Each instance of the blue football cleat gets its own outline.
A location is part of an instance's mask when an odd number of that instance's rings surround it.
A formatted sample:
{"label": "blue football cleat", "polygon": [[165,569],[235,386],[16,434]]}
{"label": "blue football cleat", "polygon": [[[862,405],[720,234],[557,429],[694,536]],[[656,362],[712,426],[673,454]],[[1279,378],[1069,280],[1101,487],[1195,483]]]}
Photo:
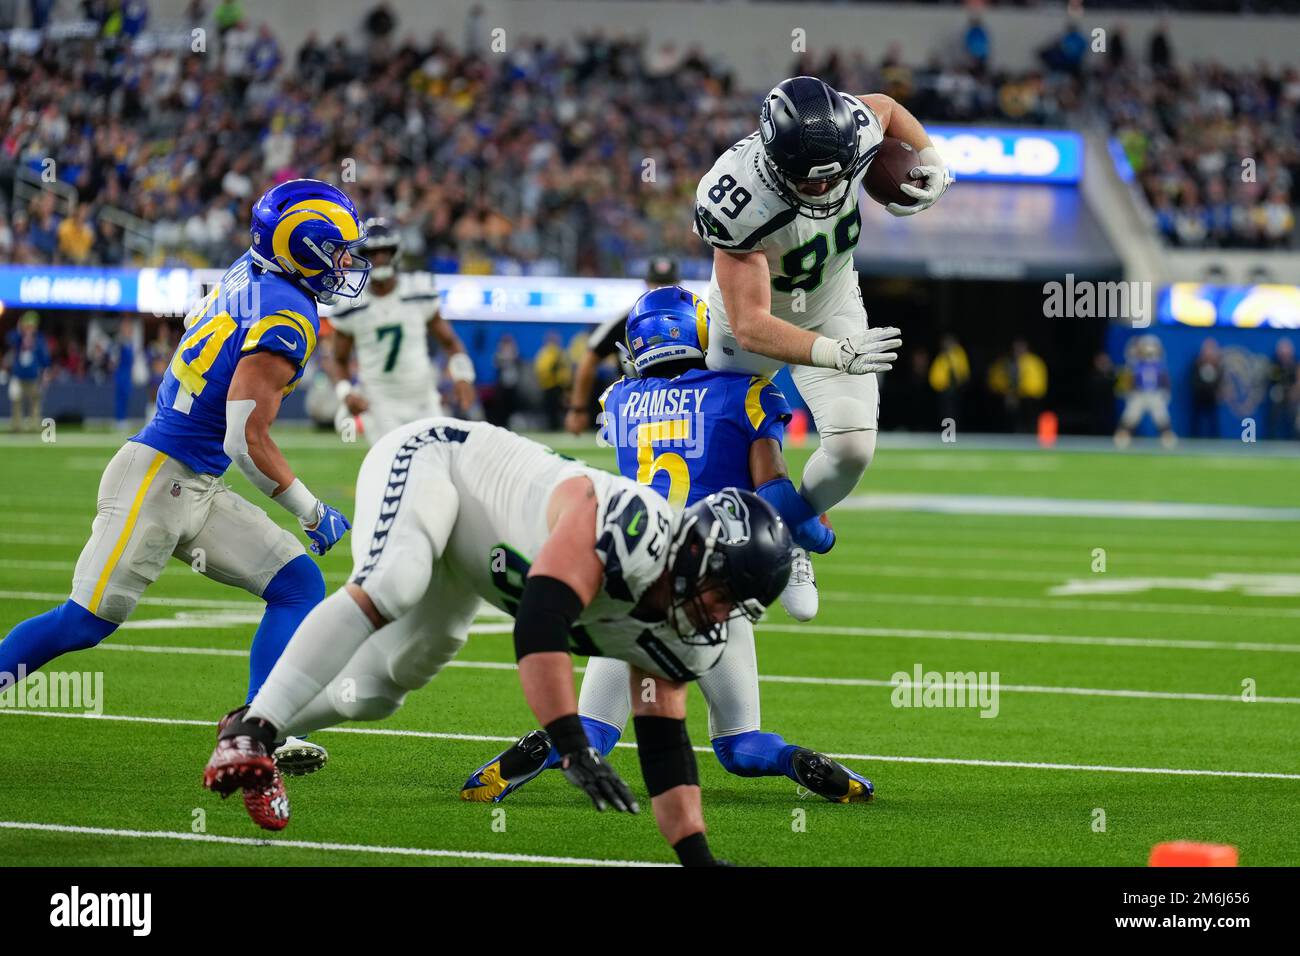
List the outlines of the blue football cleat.
{"label": "blue football cleat", "polygon": [[501,802],[510,794],[538,775],[544,769],[552,747],[549,737],[544,731],[536,730],[527,734],[514,744],[475,771],[464,784],[460,793],[461,799],[473,802]]}
{"label": "blue football cleat", "polygon": [[874,795],[874,787],[870,780],[822,754],[800,747],[793,755],[792,766],[797,782],[810,791],[832,802],[843,803],[870,802]]}

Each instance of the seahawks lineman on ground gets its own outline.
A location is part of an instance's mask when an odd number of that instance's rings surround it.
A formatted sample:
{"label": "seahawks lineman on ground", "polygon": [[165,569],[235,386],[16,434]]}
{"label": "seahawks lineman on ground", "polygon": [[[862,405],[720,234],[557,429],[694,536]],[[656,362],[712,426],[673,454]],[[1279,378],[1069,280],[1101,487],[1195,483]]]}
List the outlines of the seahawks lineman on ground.
{"label": "seahawks lineman on ground", "polygon": [[[340,403],[334,424],[341,431],[350,427],[362,433],[369,445],[402,424],[444,413],[438,389],[438,371],[429,354],[428,337],[432,336],[447,354],[457,405],[467,415],[475,403],[475,368],[458,337],[439,312],[439,296],[428,274],[399,273],[400,235],[385,219],[370,219],[365,224],[367,239],[361,250],[372,262],[369,286],[362,295],[330,315],[334,361],[323,366],[334,384]],[[357,358],[359,387],[353,385],[348,376],[348,364],[354,350]]]}
{"label": "seahawks lineman on ground", "polygon": [[[657,694],[636,706],[635,721],[642,769],[659,827],[684,863],[712,863],[704,832],[696,763],[685,728],[685,681],[697,678],[722,657],[730,618],[757,619],[787,583],[793,547],[787,527],[770,505],[754,493],[726,488],[679,514],[649,488],[557,455],[548,448],[487,423],[432,418],[395,430],[371,448],[358,474],[351,578],[307,617],[251,705],[228,714],[203,781],[223,794],[244,786],[263,791],[273,770],[266,749],[281,733],[300,733],[350,720],[376,720],[392,715],[410,691],[422,687],[463,648],[481,597],[515,617],[515,648],[524,695],[560,753],[563,772],[601,808],[638,811],[631,792],[590,743],[578,713],[569,651],[626,660],[634,681],[654,680]],[[256,823],[281,830],[288,822],[288,802],[281,783],[265,800],[245,803]]]}
{"label": "seahawks lineman on ground", "polygon": [[[602,437],[616,447],[619,472],[662,493],[674,507],[687,507],[728,486],[752,488],[782,516],[796,542],[816,553],[827,552],[836,538],[798,493],[789,479],[780,444],[791,411],[780,391],[764,377],[707,370],[704,363],[708,324],[705,303],[685,289],[671,286],[645,293],[628,314],[626,332],[627,351],[639,376],[615,381],[602,397]],[[728,623],[727,650],[716,666],[699,678],[708,705],[710,738],[719,761],[731,773],[745,777],[785,775],[833,803],[867,802],[874,793],[872,782],[828,757],[761,730],[759,685],[753,627],[747,619]],[[621,661],[597,657],[588,662],[578,706],[589,740],[606,755],[623,733],[632,708],[627,669]],[[534,730],[472,773],[461,791],[462,800],[498,802],[559,759],[543,732]]]}
{"label": "seahawks lineman on ground", "polygon": [[[0,687],[7,672],[33,671],[60,654],[98,645],[130,616],[145,589],[157,579],[172,556],[217,582],[245,589],[266,601],[266,609],[252,642],[248,699],[252,699],[300,622],[324,596],[323,575],[295,537],[223,483],[222,477],[232,462],[257,489],[297,518],[315,554],[322,555],[349,529],[343,514],[321,502],[295,475],[269,433],[284,396],[293,391],[317,343],[317,304],[357,295],[365,284],[369,263],[353,253],[366,237],[350,200],[336,187],[314,180],[293,180],[276,186],[261,197],[252,209],[252,244],[185,320],[185,330],[159,389],[156,416],[117,452],[103,473],[91,536],[77,561],[70,598],[58,608],[16,626],[0,645]],[[294,741],[275,753],[285,773],[305,773],[324,765],[325,750],[304,741]]]}
{"label": "seahawks lineman on ground", "polygon": [[[896,328],[869,329],[852,258],[861,227],[857,196],[868,165],[885,134],[903,140],[918,149],[917,184],[901,186],[916,205],[886,207],[896,216],[912,215],[934,204],[953,180],[921,124],[892,98],[881,94],[847,95],[812,77],[794,77],[775,86],[761,106],[759,130],[732,146],[700,181],[696,194],[695,231],[714,248],[714,267],[707,298],[712,321],[708,367],[772,376],[782,365],[790,364],[795,384],[813,414],[821,442],[803,470],[800,491],[817,513],[824,513],[852,492],[874,455],[878,417],[878,385],[874,373],[890,369],[901,341]],[[795,578],[812,571],[804,555],[796,565]]]}

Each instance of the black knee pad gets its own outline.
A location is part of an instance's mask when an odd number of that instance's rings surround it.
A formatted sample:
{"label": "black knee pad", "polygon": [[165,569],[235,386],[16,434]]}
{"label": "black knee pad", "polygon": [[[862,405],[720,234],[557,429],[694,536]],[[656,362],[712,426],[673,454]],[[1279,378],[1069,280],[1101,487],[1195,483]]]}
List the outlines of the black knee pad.
{"label": "black knee pad", "polygon": [[655,716],[635,716],[634,721],[640,762],[644,779],[649,793],[652,798],[680,785],[698,785],[698,766],[687,734],[685,720]]}

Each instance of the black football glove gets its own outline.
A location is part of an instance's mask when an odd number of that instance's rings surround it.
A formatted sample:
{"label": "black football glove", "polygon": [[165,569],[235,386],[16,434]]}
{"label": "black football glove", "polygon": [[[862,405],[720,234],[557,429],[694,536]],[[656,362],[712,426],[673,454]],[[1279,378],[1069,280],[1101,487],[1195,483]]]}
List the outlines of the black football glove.
{"label": "black football glove", "polygon": [[629,787],[604,759],[595,748],[588,747],[565,755],[560,764],[565,777],[574,785],[585,791],[592,800],[597,810],[602,812],[609,806],[620,812],[639,813],[639,807]]}

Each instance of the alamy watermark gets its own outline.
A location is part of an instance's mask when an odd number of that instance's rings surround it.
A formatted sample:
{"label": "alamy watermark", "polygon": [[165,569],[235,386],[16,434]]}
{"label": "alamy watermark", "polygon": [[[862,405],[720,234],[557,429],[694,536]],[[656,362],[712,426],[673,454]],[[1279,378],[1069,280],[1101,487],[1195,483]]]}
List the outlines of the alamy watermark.
{"label": "alamy watermark", "polygon": [[1148,328],[1152,321],[1154,296],[1152,283],[1141,281],[1121,281],[1099,282],[1076,279],[1073,273],[1068,273],[1064,282],[1051,281],[1043,285],[1043,315],[1047,318],[1098,318],[1127,322],[1134,328]]}
{"label": "alamy watermark", "polygon": [[1000,672],[951,672],[925,671],[921,663],[916,663],[912,672],[898,671],[891,676],[890,683],[895,686],[891,694],[891,704],[896,708],[963,708],[980,709],[980,718],[994,718],[999,714]]}
{"label": "alamy watermark", "polygon": [[20,664],[16,675],[7,671],[0,671],[0,709],[50,709],[75,710],[102,716],[104,700],[104,672],[79,672],[39,671],[29,675],[25,665]]}

